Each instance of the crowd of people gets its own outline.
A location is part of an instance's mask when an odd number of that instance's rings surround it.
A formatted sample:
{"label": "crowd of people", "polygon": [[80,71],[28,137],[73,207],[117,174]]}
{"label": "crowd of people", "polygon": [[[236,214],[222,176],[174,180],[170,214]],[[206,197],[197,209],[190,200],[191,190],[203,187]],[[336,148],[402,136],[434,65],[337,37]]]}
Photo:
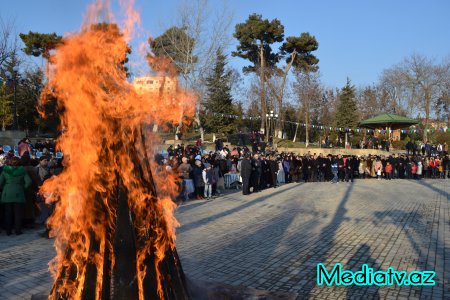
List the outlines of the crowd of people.
{"label": "crowd of people", "polygon": [[[30,228],[34,228],[40,224],[45,224],[46,220],[51,212],[51,207],[47,205],[38,192],[39,187],[46,180],[52,176],[59,174],[63,170],[62,158],[53,157],[54,143],[49,141],[43,143],[41,142],[32,145],[29,139],[22,139],[18,144],[17,153],[12,149],[5,152],[2,145],[0,148],[0,188],[1,192],[0,205],[0,231],[4,229],[7,235],[11,235],[13,231],[17,235],[22,234],[23,227]],[[48,237],[47,229],[42,235]],[[38,151],[40,153],[39,157],[35,156]]]}
{"label": "crowd of people", "polygon": [[160,163],[165,165],[167,169],[177,173],[182,181],[182,190],[179,200],[184,201],[190,198],[201,199],[218,196],[224,187],[224,175],[229,174],[239,174],[239,181],[244,195],[260,191],[267,188],[275,188],[283,183],[302,182],[329,182],[333,183],[346,182],[352,182],[356,178],[365,179],[374,178],[379,180],[406,179],[443,179],[450,178],[450,158],[447,152],[405,154],[354,156],[356,155],[326,155],[309,152],[303,155],[273,151],[253,151],[246,147],[236,147],[231,149],[227,146],[220,147],[216,146],[216,151],[204,152],[201,147],[180,145],[176,147],[170,146],[167,150],[167,158],[160,158]]}
{"label": "crowd of people", "polygon": [[[244,195],[255,193],[268,188],[275,188],[282,184],[305,182],[353,182],[355,178],[365,179],[374,178],[379,180],[406,179],[450,179],[450,158],[447,148],[436,147],[436,152],[424,145],[425,152],[416,151],[403,154],[369,155],[365,156],[345,155],[326,155],[308,152],[304,155],[266,150],[252,144],[251,149],[245,146],[231,148],[219,139],[215,144],[215,151],[205,151],[200,140],[195,145],[184,145],[170,146],[165,154],[157,154],[155,160],[169,172],[176,172],[181,182],[180,193],[176,200],[182,202],[191,199],[210,199],[219,196],[226,187],[234,186],[241,189]],[[37,191],[43,182],[52,176],[59,174],[63,169],[62,158],[54,157],[47,147],[53,150],[52,143],[37,143],[33,146],[28,139],[22,139],[14,153],[12,149],[5,153],[0,145],[0,227],[5,229],[7,235],[11,235],[14,229],[15,235],[21,235],[23,227],[34,227],[38,224],[44,224],[51,212],[51,208],[43,200]],[[232,178],[234,182],[226,182],[225,178]],[[36,157],[36,152],[40,152],[40,158]],[[42,234],[48,237],[48,230]]]}

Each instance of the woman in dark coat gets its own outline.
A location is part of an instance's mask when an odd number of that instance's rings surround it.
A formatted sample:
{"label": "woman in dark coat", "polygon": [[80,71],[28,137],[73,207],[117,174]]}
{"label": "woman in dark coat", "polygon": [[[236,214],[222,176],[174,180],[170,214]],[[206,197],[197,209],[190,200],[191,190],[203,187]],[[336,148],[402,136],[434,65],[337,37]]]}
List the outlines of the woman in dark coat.
{"label": "woman in dark coat", "polygon": [[13,220],[14,215],[14,226],[16,235],[22,234],[21,229],[21,224],[24,210],[25,198],[25,189],[31,185],[32,181],[23,166],[20,166],[20,159],[14,156],[10,161],[10,165],[5,166],[1,175],[0,176],[0,188],[3,190],[0,202],[4,205],[5,219],[5,224],[7,235],[11,235]]}

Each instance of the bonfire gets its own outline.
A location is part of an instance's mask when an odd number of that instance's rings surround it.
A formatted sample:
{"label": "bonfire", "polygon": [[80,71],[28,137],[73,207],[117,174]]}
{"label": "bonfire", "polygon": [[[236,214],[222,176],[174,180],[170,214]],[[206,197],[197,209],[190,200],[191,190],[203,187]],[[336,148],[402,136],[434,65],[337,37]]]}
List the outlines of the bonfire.
{"label": "bonfire", "polygon": [[[131,3],[122,3],[127,17],[122,26],[116,25],[107,1],[98,1],[90,6],[80,32],[67,34],[51,59],[49,78],[44,95],[52,94],[57,100],[64,132],[56,143],[65,156],[63,173],[47,181],[41,191],[50,195],[47,201],[55,204],[54,213],[49,221],[50,233],[55,236],[56,256],[49,266],[55,280],[49,299],[188,299],[183,271],[175,248],[175,229],[177,223],[173,215],[175,206],[173,199],[179,190],[175,176],[159,166],[153,158],[160,138],[148,128],[155,124],[162,126],[180,121],[180,116],[188,116],[193,113],[183,108],[194,107],[191,95],[178,87],[175,95],[165,95],[163,91],[138,93],[128,79],[124,63],[130,50],[129,43],[132,36],[132,27],[139,23],[139,15],[133,8]],[[162,76],[175,76],[172,71]],[[159,58],[151,57],[153,64]],[[170,70],[170,66],[161,69]]]}

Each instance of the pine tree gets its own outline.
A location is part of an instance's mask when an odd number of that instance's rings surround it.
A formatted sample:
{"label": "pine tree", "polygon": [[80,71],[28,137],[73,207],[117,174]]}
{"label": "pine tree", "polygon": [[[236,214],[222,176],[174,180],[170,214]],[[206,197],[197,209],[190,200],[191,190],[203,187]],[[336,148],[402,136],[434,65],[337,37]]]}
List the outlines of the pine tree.
{"label": "pine tree", "polygon": [[[339,96],[339,101],[336,113],[335,120],[335,127],[346,129],[347,128],[354,128],[358,126],[359,120],[357,105],[355,98],[355,87],[351,83],[350,79],[347,78],[347,84],[343,87]],[[345,145],[347,144],[348,138],[348,133],[345,129]]]}
{"label": "pine tree", "polygon": [[206,129],[214,132],[227,134],[233,131],[233,119],[227,116],[222,115],[234,115],[233,100],[231,94],[231,71],[226,70],[226,57],[219,48],[217,52],[215,65],[211,75],[206,79],[207,93],[206,109],[204,117],[205,125]]}

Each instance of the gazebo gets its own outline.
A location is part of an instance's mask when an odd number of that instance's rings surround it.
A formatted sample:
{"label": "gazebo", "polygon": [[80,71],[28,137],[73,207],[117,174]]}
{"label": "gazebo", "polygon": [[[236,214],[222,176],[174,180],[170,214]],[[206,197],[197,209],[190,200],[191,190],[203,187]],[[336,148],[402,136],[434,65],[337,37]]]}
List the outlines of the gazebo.
{"label": "gazebo", "polygon": [[[419,123],[417,120],[402,116],[394,114],[390,114],[386,113],[387,114],[381,114],[371,118],[365,120],[359,123],[360,127],[372,129],[382,129],[389,130],[389,134],[390,138],[393,138],[392,132],[391,130],[401,129],[407,127],[418,124]],[[398,139],[400,136],[398,134]]]}

